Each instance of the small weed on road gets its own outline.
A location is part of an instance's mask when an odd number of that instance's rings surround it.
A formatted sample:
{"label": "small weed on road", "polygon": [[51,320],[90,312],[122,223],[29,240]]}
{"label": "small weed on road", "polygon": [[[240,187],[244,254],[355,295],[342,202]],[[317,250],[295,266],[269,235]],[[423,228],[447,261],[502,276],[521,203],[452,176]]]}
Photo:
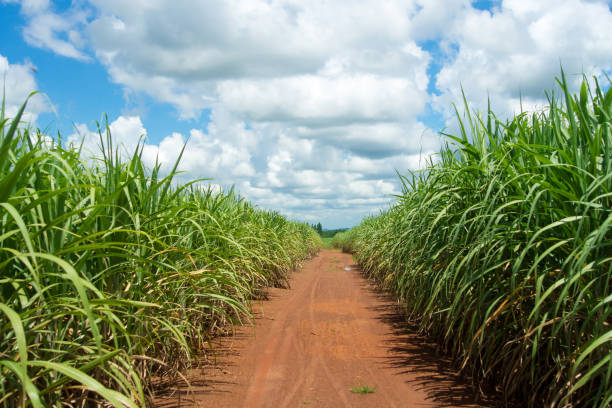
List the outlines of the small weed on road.
{"label": "small weed on road", "polygon": [[358,380],[356,385],[350,388],[351,393],[362,394],[367,394],[374,393],[376,392],[376,388],[371,387],[367,385],[362,385],[360,381]]}

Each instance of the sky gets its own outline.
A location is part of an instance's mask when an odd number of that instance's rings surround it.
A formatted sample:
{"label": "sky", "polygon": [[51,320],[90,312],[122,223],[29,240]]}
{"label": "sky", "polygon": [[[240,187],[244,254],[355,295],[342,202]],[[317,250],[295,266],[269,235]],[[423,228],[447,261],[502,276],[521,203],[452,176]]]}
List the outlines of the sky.
{"label": "sky", "polygon": [[179,169],[179,180],[210,179],[210,183],[225,189],[234,186],[245,198],[266,209],[277,210],[296,221],[321,222],[324,228],[351,227],[364,217],[387,208],[401,189],[397,174],[422,169],[444,142],[439,131],[453,132],[456,126],[453,104],[461,104],[462,88],[474,109],[485,109],[488,97],[499,117],[543,107],[561,65],[575,88],[583,75],[601,77],[612,74],[612,2],[595,0],[366,0],[354,1],[334,0],[70,0],[0,0],[0,75],[3,79],[8,115],[13,115],[31,91],[40,91],[30,102],[25,120],[52,136],[60,132],[64,141],[83,144],[88,155],[97,153],[96,127],[107,119],[114,138],[128,152],[144,137],[143,159],[151,167],[156,160],[169,172],[185,142],[186,148]]}

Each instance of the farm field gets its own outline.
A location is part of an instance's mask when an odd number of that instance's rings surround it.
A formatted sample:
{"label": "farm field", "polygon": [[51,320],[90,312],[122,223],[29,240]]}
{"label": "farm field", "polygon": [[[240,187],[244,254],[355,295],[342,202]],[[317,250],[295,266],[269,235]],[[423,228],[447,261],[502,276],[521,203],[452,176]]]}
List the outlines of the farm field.
{"label": "farm field", "polygon": [[459,134],[446,134],[448,144],[421,170],[400,176],[403,190],[390,207],[347,231],[331,230],[321,236],[310,224],[292,221],[277,212],[263,210],[241,198],[237,192],[214,190],[197,180],[181,184],[177,170],[181,155],[171,170],[144,166],[142,143],[128,153],[114,142],[108,125],[99,126],[100,154],[88,159],[75,147],[26,127],[20,120],[26,103],[13,119],[0,114],[0,407],[93,406],[253,406],[453,406],[608,407],[612,402],[612,277],[612,88],[585,80],[577,96],[571,93],[563,73],[559,81],[560,95],[551,94],[548,107],[501,121],[491,112],[473,114],[465,100],[465,115],[458,114]]}
{"label": "farm field", "polygon": [[0,0],[0,408],[374,407],[612,408],[612,29],[612,0],[216,0],[200,1]]}

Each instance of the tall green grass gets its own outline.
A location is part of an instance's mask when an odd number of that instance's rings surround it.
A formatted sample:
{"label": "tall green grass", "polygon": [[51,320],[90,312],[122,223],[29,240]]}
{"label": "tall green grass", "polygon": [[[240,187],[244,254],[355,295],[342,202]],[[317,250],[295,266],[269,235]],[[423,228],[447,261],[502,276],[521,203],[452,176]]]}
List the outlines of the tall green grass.
{"label": "tall green grass", "polygon": [[177,166],[166,176],[161,176],[159,164],[147,171],[141,158],[142,144],[126,159],[114,148],[108,126],[100,131],[101,157],[94,165],[82,159],[79,150],[46,141],[44,137],[19,123],[25,104],[13,120],[0,116],[0,407],[84,406],[101,403],[117,406],[144,406],[150,401],[152,381],[157,378],[171,379],[192,362],[197,353],[208,352],[207,343],[219,327],[249,315],[249,300],[260,287],[285,284],[289,272],[319,249],[320,237],[306,224],[290,222],[277,213],[259,210],[233,193],[215,193],[194,183],[180,185],[173,182]]}
{"label": "tall green grass", "polygon": [[486,116],[474,114],[459,115],[460,135],[447,135],[450,141],[425,171],[402,176],[403,192],[395,204],[381,215],[364,219],[358,227],[337,237],[335,245],[353,253],[368,275],[392,291],[404,301],[409,318],[418,323],[421,330],[435,338],[443,348],[454,356],[459,367],[478,383],[496,387],[507,400],[517,399],[531,406],[572,407],[606,407],[612,405],[612,163],[612,90],[584,81],[578,95],[572,95],[562,73],[560,99],[550,94],[548,107],[537,113],[522,113],[506,121],[499,121],[490,110]]}

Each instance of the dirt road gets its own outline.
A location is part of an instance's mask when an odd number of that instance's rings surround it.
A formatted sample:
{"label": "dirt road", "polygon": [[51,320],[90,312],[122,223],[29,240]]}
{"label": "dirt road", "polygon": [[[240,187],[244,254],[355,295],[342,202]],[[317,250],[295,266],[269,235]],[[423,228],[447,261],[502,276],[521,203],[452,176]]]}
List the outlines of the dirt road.
{"label": "dirt road", "polygon": [[[351,256],[337,251],[325,250],[292,276],[290,290],[272,289],[269,301],[258,301],[254,306],[257,325],[238,328],[236,335],[218,340],[216,361],[188,374],[192,386],[191,393],[181,386],[157,401],[159,407],[193,406],[222,408],[235,407],[470,407],[490,406],[483,403],[476,404],[474,395],[455,376],[447,361],[436,354],[434,346],[407,329],[398,313],[397,304],[376,291],[361,275]],[[365,386],[376,392],[363,394],[351,391]]]}

